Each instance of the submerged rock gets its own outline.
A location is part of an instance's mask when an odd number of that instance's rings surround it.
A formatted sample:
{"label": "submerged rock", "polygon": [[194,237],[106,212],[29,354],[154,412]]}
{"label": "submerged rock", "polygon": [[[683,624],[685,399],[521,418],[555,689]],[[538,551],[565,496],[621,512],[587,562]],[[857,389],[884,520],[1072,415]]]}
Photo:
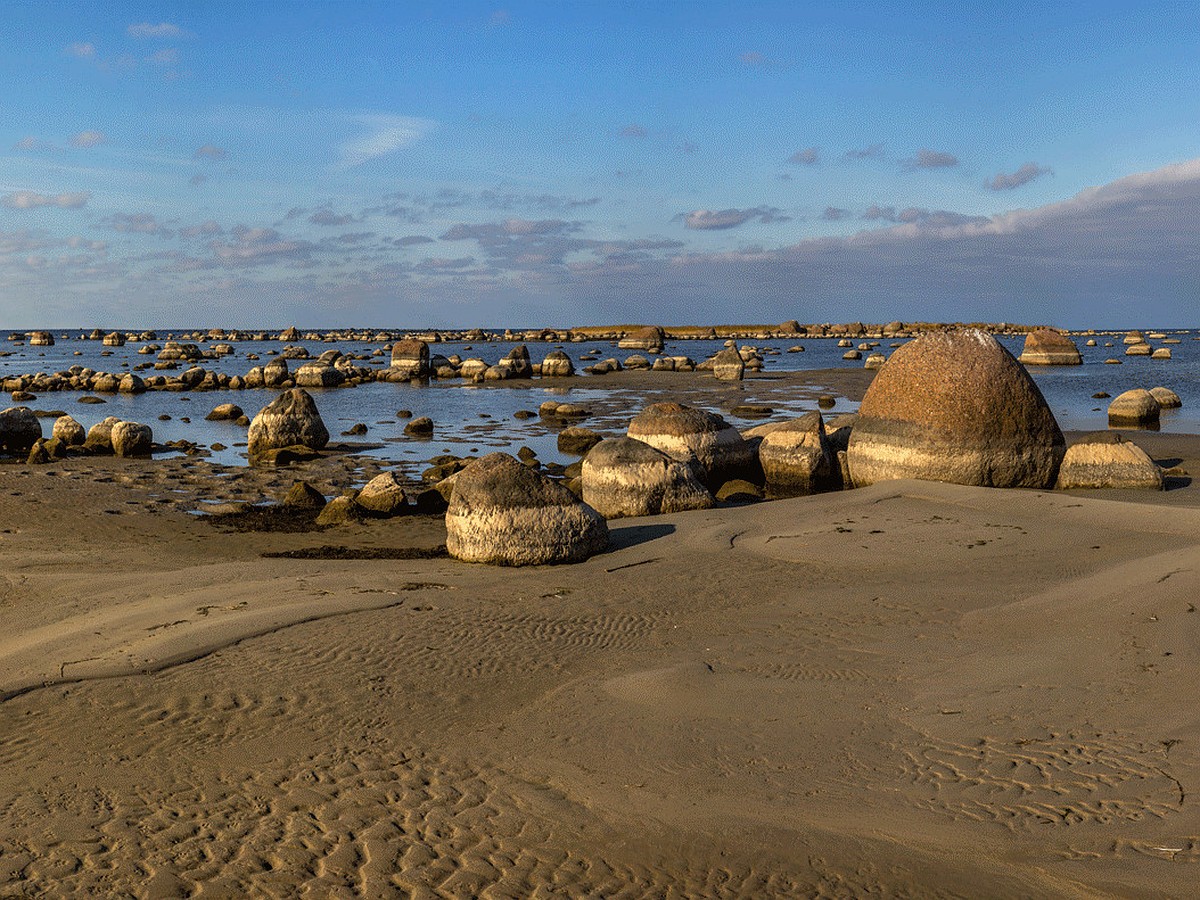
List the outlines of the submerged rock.
{"label": "submerged rock", "polygon": [[551,481],[507,454],[495,453],[485,456],[455,475],[453,494],[446,513],[448,554],[463,561],[515,566],[579,562],[607,548],[609,536],[604,518],[563,486]]}
{"label": "submerged rock", "polygon": [[1109,405],[1107,413],[1109,426],[1121,427],[1148,428],[1154,429],[1158,427],[1160,416],[1160,404],[1150,391],[1142,389],[1133,389],[1116,396]]}

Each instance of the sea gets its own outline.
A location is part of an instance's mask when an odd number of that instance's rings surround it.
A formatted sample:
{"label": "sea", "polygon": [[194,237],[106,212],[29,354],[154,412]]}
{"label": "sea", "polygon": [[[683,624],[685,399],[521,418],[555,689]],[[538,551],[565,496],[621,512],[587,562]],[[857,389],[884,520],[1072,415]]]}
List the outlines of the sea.
{"label": "sea", "polygon": [[[594,361],[580,356],[625,359],[632,351],[620,351],[614,342],[592,341],[580,343],[529,343],[528,348],[534,362],[559,348],[574,360],[579,377],[538,379],[516,386],[473,386],[458,379],[417,384],[372,383],[353,388],[310,389],[333,440],[361,443],[361,452],[391,462],[401,470],[419,471],[430,457],[442,453],[461,455],[530,446],[542,460],[566,463],[575,458],[558,453],[555,429],[537,419],[519,420],[513,417],[520,410],[534,411],[547,399],[586,405],[603,397],[612,400],[612,379],[581,372]],[[1072,336],[1084,359],[1081,366],[1029,366],[1030,372],[1064,430],[1097,431],[1107,429],[1107,400],[1092,396],[1103,391],[1114,397],[1131,388],[1169,387],[1182,397],[1182,409],[1163,411],[1159,429],[1168,432],[1200,433],[1200,329],[1144,331],[1151,346],[1171,349],[1171,360],[1125,355],[1124,332]],[[109,415],[151,425],[157,443],[184,440],[205,446],[225,445],[209,458],[224,465],[246,465],[245,429],[230,422],[207,422],[204,416],[218,403],[235,403],[252,417],[277,394],[271,389],[174,393],[154,390],[140,395],[104,395],[104,405],[80,404],[81,392],[49,392],[26,404],[38,410],[64,410],[87,427]],[[122,347],[104,347],[100,341],[83,339],[84,331],[55,332],[55,346],[37,347],[12,341],[0,343],[0,377],[63,371],[74,365],[121,374],[157,357],[138,353],[145,341],[129,341]],[[863,368],[863,359],[846,361],[836,338],[795,338],[738,342],[763,353],[764,373]],[[210,370],[235,376],[265,363],[286,345],[273,341],[232,341],[233,354],[194,363]],[[655,390],[631,392],[620,412],[581,423],[600,430],[620,431],[642,404],[671,398],[673,372],[655,373]],[[445,356],[477,357],[494,364],[516,346],[516,342],[492,341],[471,343],[448,341],[431,345],[431,352]],[[687,356],[699,363],[724,347],[724,340],[667,341],[663,354]],[[828,391],[820,384],[781,403],[776,394],[771,401],[777,418],[817,409],[817,396]],[[314,358],[333,347],[347,355],[370,355],[384,344],[344,340],[338,342],[297,340]],[[436,422],[432,441],[405,437],[401,410]],[[741,429],[760,423],[759,419],[741,418],[728,407],[711,409]],[[1019,357],[1025,337],[998,335],[998,340]],[[755,378],[742,382],[742,402],[755,402]],[[854,412],[858,404],[838,395],[834,413]],[[903,341],[884,340],[874,350],[887,355]],[[358,422],[368,426],[365,436],[341,436]],[[148,369],[140,375],[177,374],[190,364],[181,362],[178,370],[161,374]],[[383,368],[391,357],[386,353],[370,360]],[[164,344],[171,333],[158,330],[156,344]],[[225,341],[199,342],[202,349]],[[303,361],[288,360],[293,372]],[[52,420],[43,420],[47,435]]]}

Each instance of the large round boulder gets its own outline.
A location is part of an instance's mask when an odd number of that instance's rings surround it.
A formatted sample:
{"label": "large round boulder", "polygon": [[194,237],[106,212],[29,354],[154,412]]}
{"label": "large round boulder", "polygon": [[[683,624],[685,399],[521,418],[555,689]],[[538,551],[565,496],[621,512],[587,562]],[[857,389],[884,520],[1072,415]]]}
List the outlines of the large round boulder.
{"label": "large round boulder", "polygon": [[773,495],[804,495],[831,488],[835,485],[834,472],[835,456],[827,438],[820,412],[811,412],[766,431],[758,448],[758,457],[768,488]]}
{"label": "large round boulder", "polygon": [[627,436],[603,440],[590,450],[582,464],[582,495],[585,502],[607,518],[643,516],[711,508],[714,503],[713,497],[697,478],[690,466],[639,440]]}
{"label": "large round boulder", "polygon": [[356,497],[357,503],[372,514],[383,517],[388,517],[400,514],[407,510],[408,504],[403,482],[392,472],[385,472],[367,482]]}
{"label": "large round boulder", "polygon": [[543,377],[562,377],[573,376],[575,372],[574,364],[568,355],[563,350],[553,350],[546,356],[541,364],[540,373]]}
{"label": "large round boulder", "polygon": [[1107,413],[1109,426],[1158,429],[1161,408],[1158,401],[1151,392],[1144,389],[1132,389],[1119,395],[1111,401]]}
{"label": "large round boulder", "polygon": [[151,455],[153,444],[153,436],[151,427],[144,424],[128,421],[120,421],[111,426],[110,438],[113,454],[119,457],[146,457]]}
{"label": "large round boulder", "polygon": [[262,369],[263,385],[273,389],[281,386],[291,377],[286,359],[280,355],[270,360]]}
{"label": "large round boulder", "polygon": [[1160,409],[1174,409],[1179,408],[1183,405],[1181,399],[1175,391],[1161,386],[1158,386],[1150,389],[1150,393],[1155,399],[1159,403]]}
{"label": "large round boulder", "polygon": [[295,388],[283,392],[256,415],[250,425],[248,433],[248,451],[251,459],[267,451],[299,445],[316,450],[324,449],[329,439],[329,433],[317,409],[316,403],[308,392],[300,388]]}
{"label": "large round boulder", "polygon": [[81,424],[70,415],[64,415],[55,420],[52,430],[52,437],[65,446],[78,446],[83,444],[86,439],[87,432]]}
{"label": "large round boulder", "polygon": [[848,466],[855,485],[860,486],[893,479],[912,478],[979,486],[1048,488],[1052,486],[1065,448],[1064,438],[1047,403],[1025,368],[990,335],[974,328],[940,333],[928,333],[898,348],[876,376],[860,404],[859,417],[848,446]]}
{"label": "large round boulder", "polygon": [[448,554],[463,561],[515,566],[579,562],[607,548],[609,537],[605,518],[566,489],[504,453],[491,453],[456,474],[453,495],[446,513]]}
{"label": "large round boulder", "polygon": [[1161,490],[1164,485],[1162,471],[1139,446],[1126,440],[1118,433],[1102,432],[1090,435],[1068,448],[1060,468],[1056,486],[1058,489],[1095,488],[1116,488]]}
{"label": "large round boulder", "polygon": [[753,448],[743,440],[740,434],[719,415],[673,402],[663,402],[647,405],[629,424],[627,435],[655,447],[674,459],[695,465],[701,481],[712,491],[727,480],[745,477],[754,471]]}
{"label": "large round boulder", "polygon": [[395,376],[400,379],[426,379],[430,373],[430,353],[428,344],[424,341],[413,339],[406,339],[395,342],[392,347],[391,368]]}
{"label": "large round boulder", "polygon": [[1068,337],[1054,330],[1042,328],[1027,333],[1023,351],[1018,361],[1026,365],[1082,365],[1082,357],[1073,341]]}
{"label": "large round boulder", "polygon": [[0,449],[9,453],[25,455],[42,436],[41,424],[36,414],[26,406],[8,408],[0,412]]}
{"label": "large round boulder", "polygon": [[113,454],[113,449],[111,433],[113,428],[120,422],[119,418],[111,416],[92,426],[88,431],[83,446],[86,451],[95,454]]}

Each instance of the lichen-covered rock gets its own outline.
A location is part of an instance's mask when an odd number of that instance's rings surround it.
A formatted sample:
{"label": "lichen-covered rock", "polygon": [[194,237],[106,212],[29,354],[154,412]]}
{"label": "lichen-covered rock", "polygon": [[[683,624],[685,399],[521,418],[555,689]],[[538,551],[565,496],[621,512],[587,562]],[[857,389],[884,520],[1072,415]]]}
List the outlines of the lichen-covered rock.
{"label": "lichen-covered rock", "polygon": [[315,525],[324,526],[360,522],[367,518],[367,512],[357,501],[355,497],[343,495],[334,498],[323,507],[315,520]]}
{"label": "lichen-covered rock", "polygon": [[1162,471],[1141,448],[1116,433],[1104,432],[1090,435],[1068,448],[1060,467],[1056,488],[1062,490],[1078,488],[1096,489],[1101,488],[1116,488],[1161,490],[1164,485]]}
{"label": "lichen-covered rock", "polygon": [[914,478],[979,486],[1048,488],[1053,484],[1065,447],[1063,436],[1045,400],[1026,370],[990,335],[972,328],[949,332],[927,334],[897,349],[877,375],[863,398],[848,448],[848,465],[856,487],[899,478]]}
{"label": "lichen-covered rock", "polygon": [[1107,413],[1109,425],[1119,427],[1148,428],[1158,428],[1160,417],[1160,405],[1151,392],[1143,389],[1132,389],[1119,395],[1111,401]]}
{"label": "lichen-covered rock", "polygon": [[605,519],[564,487],[552,481],[507,454],[495,453],[485,456],[455,475],[453,494],[446,513],[447,549],[451,556],[465,561],[515,566],[579,562],[607,548],[609,537]]}
{"label": "lichen-covered rock", "polygon": [[358,504],[372,514],[383,517],[399,515],[407,510],[408,503],[403,484],[393,472],[385,472],[368,481],[356,497]]}
{"label": "lichen-covered rock", "polygon": [[1075,344],[1069,337],[1051,329],[1037,329],[1027,334],[1022,354],[1019,358],[1020,362],[1026,365],[1082,365],[1082,357]]}
{"label": "lichen-covered rock", "polygon": [[127,458],[132,457],[146,457],[151,454],[153,445],[153,436],[151,427],[140,423],[128,421],[119,421],[112,425],[110,436],[111,444],[114,455]]}
{"label": "lichen-covered rock", "polygon": [[119,418],[111,416],[92,426],[88,431],[83,446],[89,453],[98,454],[113,454],[113,449],[111,434],[113,427],[120,422]]}
{"label": "lichen-covered rock", "polygon": [[701,483],[690,466],[639,440],[627,436],[602,440],[590,450],[582,464],[582,497],[585,502],[607,518],[643,516],[711,508],[714,502],[713,497]]}
{"label": "lichen-covered rock", "polygon": [[278,356],[268,362],[262,369],[263,386],[270,388],[278,388],[291,378],[286,358]]}
{"label": "lichen-covered rock", "polygon": [[0,412],[0,450],[13,454],[26,455],[42,436],[41,424],[34,412],[26,406],[8,408]]}
{"label": "lichen-covered rock", "polygon": [[697,475],[709,490],[715,489],[726,480],[746,476],[754,471],[754,450],[743,440],[740,434],[719,415],[672,402],[647,405],[629,424],[627,435],[655,447],[675,459],[697,465]]}
{"label": "lichen-covered rock", "polygon": [[255,416],[248,431],[248,450],[251,460],[269,450],[286,448],[298,445],[315,450],[323,449],[329,441],[329,434],[311,395],[302,388],[293,388],[282,393]]}
{"label": "lichen-covered rock", "polygon": [[83,444],[87,436],[87,432],[81,424],[70,415],[65,415],[56,419],[52,429],[52,436],[66,446],[78,446]]}
{"label": "lichen-covered rock", "polygon": [[764,434],[758,448],[758,457],[769,491],[774,495],[803,495],[835,487],[834,453],[827,440],[823,420],[819,412],[810,412],[796,419],[783,423]]}

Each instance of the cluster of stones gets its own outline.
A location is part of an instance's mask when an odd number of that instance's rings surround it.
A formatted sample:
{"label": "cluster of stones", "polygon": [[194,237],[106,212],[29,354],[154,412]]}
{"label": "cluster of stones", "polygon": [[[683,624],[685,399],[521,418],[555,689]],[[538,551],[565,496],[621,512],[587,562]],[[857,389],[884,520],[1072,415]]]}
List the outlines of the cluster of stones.
{"label": "cluster of stones", "polygon": [[1183,404],[1177,393],[1167,388],[1159,386],[1149,390],[1141,389],[1132,389],[1124,392],[1112,400],[1107,411],[1109,427],[1158,430],[1160,423],[1161,410],[1178,408]]}
{"label": "cluster of stones", "polygon": [[24,456],[30,464],[41,464],[72,455],[114,455],[120,457],[149,457],[154,449],[153,433],[150,426],[110,416],[87,430],[70,415],[61,416],[54,422],[50,438],[44,438],[40,420],[33,410],[22,406],[0,410],[0,452],[12,456]]}

